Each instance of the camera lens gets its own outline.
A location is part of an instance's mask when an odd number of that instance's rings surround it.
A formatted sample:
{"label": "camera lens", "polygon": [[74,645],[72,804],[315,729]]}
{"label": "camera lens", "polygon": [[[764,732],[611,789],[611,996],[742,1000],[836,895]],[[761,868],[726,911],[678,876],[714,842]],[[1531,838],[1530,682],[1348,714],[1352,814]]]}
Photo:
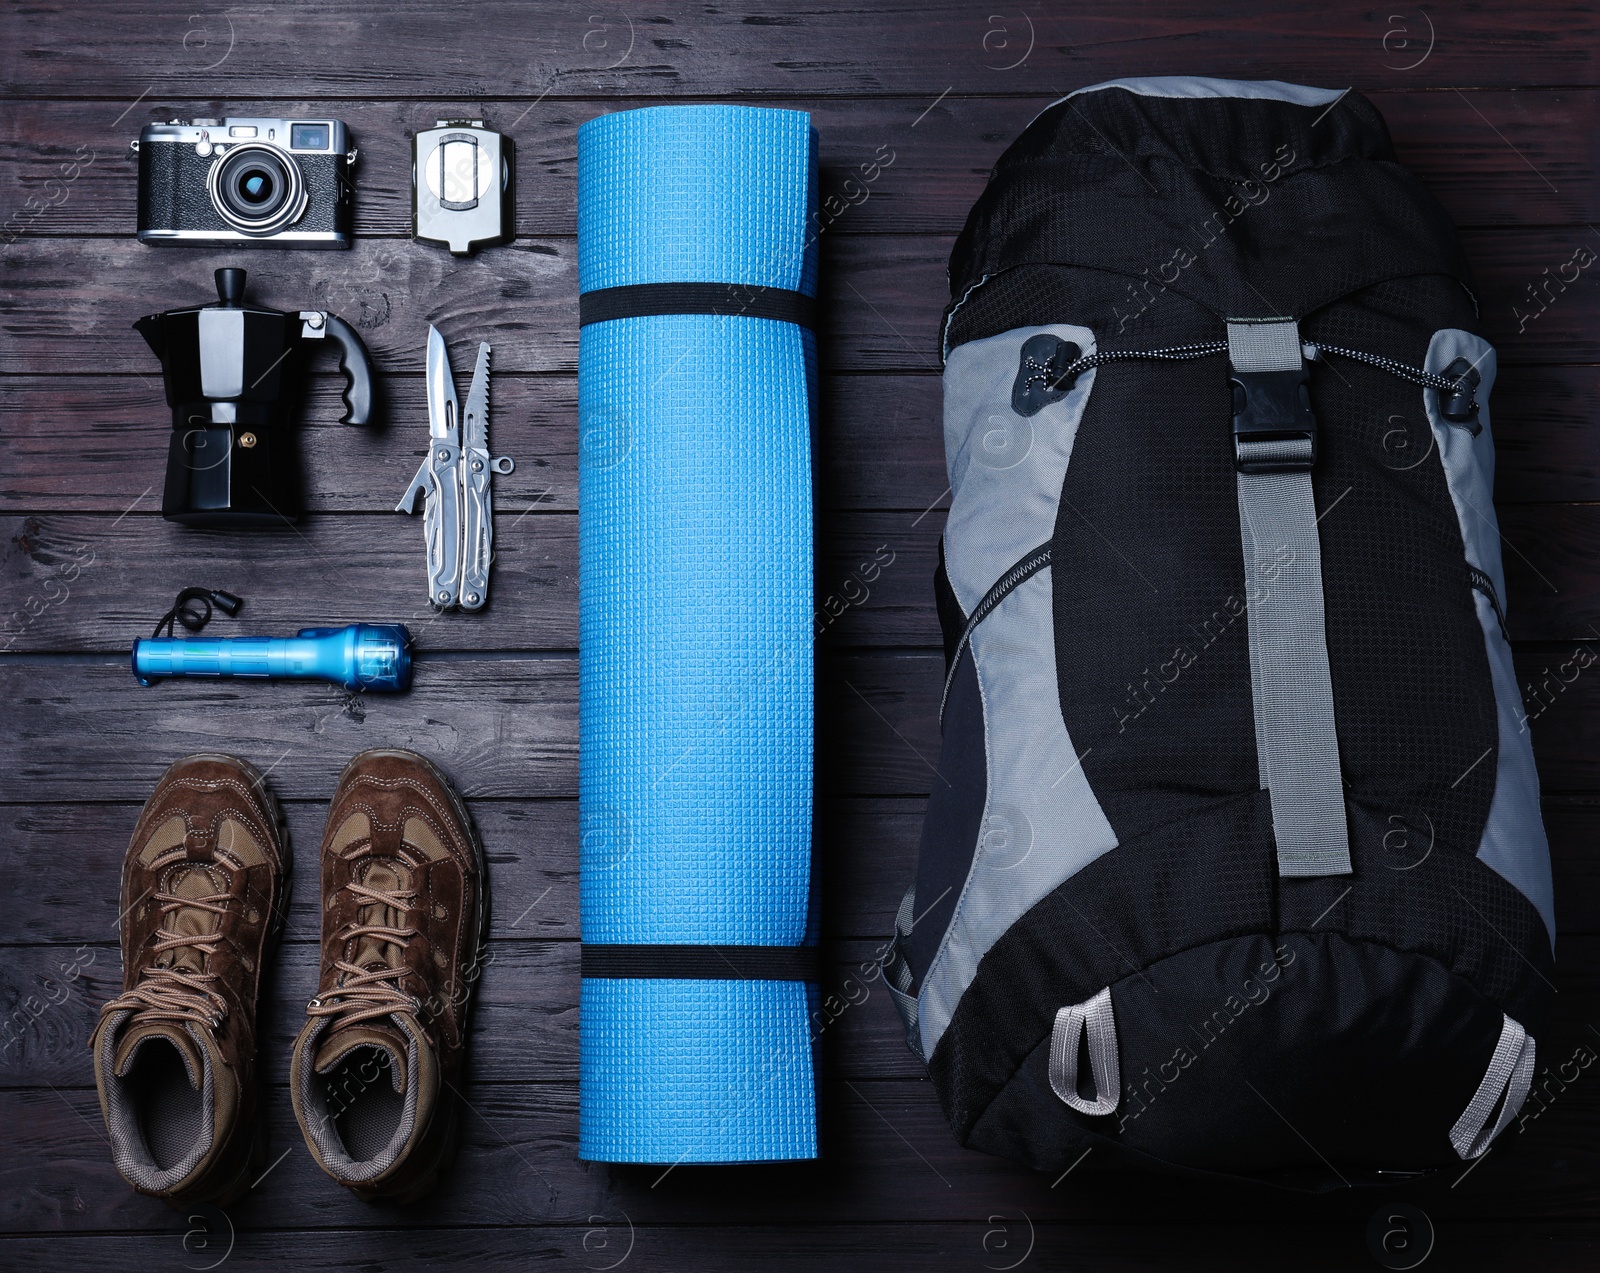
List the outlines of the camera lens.
{"label": "camera lens", "polygon": [[217,188],[225,207],[239,217],[253,221],[271,217],[279,209],[289,190],[285,160],[262,147],[243,154],[236,151],[219,161]]}
{"label": "camera lens", "polygon": [[212,165],[208,177],[208,189],[217,212],[234,229],[256,237],[277,234],[300,218],[306,208],[307,200],[303,176],[294,160],[275,147],[258,143],[237,146]]}
{"label": "camera lens", "polygon": [[275,187],[272,175],[264,170],[257,168],[241,174],[235,183],[235,188],[243,200],[253,205],[259,206],[264,204],[272,197]]}

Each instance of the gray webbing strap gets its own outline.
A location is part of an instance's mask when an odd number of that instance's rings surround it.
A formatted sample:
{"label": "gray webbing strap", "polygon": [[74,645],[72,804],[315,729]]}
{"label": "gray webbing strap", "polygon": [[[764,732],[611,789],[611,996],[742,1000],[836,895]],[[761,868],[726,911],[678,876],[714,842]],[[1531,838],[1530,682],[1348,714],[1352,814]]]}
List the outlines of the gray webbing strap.
{"label": "gray webbing strap", "polygon": [[[1054,1020],[1047,1070],[1052,1090],[1068,1106],[1086,1115],[1101,1116],[1115,1112],[1120,1098],[1120,1067],[1111,992],[1109,986],[1089,1000],[1060,1008]],[[1080,1049],[1087,1051],[1095,1093],[1093,1101],[1080,1096],[1078,1066]],[[1086,1034],[1086,1048],[1079,1048]]]}
{"label": "gray webbing strap", "polygon": [[[1471,1101],[1450,1132],[1450,1142],[1462,1160],[1479,1158],[1522,1107],[1530,1089],[1535,1069],[1536,1044],[1520,1024],[1507,1015],[1503,1015],[1502,1030],[1484,1076]],[[1490,1119],[1498,1105],[1499,1113],[1491,1128]]]}
{"label": "gray webbing strap", "polygon": [[913,990],[914,979],[910,967],[901,950],[901,944],[910,934],[914,919],[915,889],[915,884],[904,895],[896,917],[894,934],[886,957],[882,962],[885,986],[905,1025],[907,1045],[919,1058],[923,1058],[919,1024],[918,1000]]}
{"label": "gray webbing strap", "polygon": [[1248,602],[1248,634],[1260,784],[1269,791],[1280,875],[1298,877],[1347,874],[1352,871],[1327,653],[1318,523],[1310,473],[1316,457],[1316,428],[1305,390],[1307,373],[1295,322],[1280,320],[1229,320],[1228,341],[1232,376],[1238,500]]}
{"label": "gray webbing strap", "polygon": [[1284,319],[1230,320],[1228,324],[1228,349],[1230,365],[1236,371],[1259,372],[1298,370],[1304,361],[1296,322]]}

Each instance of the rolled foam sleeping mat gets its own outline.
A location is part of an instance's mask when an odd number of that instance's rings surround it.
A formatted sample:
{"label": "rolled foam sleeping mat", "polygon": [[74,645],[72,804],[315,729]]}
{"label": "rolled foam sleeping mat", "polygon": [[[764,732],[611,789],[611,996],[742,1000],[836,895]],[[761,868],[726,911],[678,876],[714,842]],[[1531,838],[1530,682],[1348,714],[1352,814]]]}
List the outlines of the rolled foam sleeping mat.
{"label": "rolled foam sleeping mat", "polygon": [[816,1157],[816,1078],[809,1015],[817,992],[812,891],[813,665],[813,469],[816,148],[807,113],[700,104],[650,108],[599,116],[578,130],[580,511],[580,849],[583,970],[580,1015],[580,1157],[603,1162],[721,1163]]}

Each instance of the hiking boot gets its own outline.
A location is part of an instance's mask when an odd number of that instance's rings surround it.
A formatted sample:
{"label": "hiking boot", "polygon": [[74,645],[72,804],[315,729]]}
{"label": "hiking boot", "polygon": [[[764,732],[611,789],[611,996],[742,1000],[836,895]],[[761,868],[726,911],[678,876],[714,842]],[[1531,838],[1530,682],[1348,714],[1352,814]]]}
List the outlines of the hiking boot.
{"label": "hiking boot", "polygon": [[282,928],[289,889],[290,858],[279,811],[258,770],[232,756],[200,754],[180,759],[163,774],[142,811],[123,864],[120,929],[124,993],[105,1005],[90,1043],[99,1098],[117,1168],[134,1188],[181,1206],[199,1201],[225,1205],[248,1187],[264,1161],[265,1143],[258,1106],[256,1017],[263,965]]}
{"label": "hiking boot", "polygon": [[366,1199],[412,1200],[427,1191],[454,1156],[468,1004],[479,973],[487,915],[483,855],[469,815],[443,774],[420,754],[382,748],[355,756],[341,776],[332,801],[321,850],[322,936],[319,989],[293,1050],[290,1083],[295,1111],[312,1156],[329,1175]]}

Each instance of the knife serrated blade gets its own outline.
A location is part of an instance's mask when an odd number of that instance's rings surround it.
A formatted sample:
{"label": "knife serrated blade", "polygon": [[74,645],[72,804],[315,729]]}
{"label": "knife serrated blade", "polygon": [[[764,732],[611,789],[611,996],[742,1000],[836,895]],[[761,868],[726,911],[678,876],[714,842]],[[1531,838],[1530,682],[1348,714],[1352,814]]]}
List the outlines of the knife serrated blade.
{"label": "knife serrated blade", "polygon": [[463,461],[461,470],[463,501],[463,547],[460,598],[461,608],[469,610],[478,610],[487,602],[493,532],[491,482],[492,471],[488,443],[489,390],[491,345],[480,342],[477,362],[468,395],[463,430]]}
{"label": "knife serrated blade", "polygon": [[489,411],[491,345],[480,342],[474,373],[469,388],[461,440],[464,448],[480,448],[487,451],[487,431]]}

